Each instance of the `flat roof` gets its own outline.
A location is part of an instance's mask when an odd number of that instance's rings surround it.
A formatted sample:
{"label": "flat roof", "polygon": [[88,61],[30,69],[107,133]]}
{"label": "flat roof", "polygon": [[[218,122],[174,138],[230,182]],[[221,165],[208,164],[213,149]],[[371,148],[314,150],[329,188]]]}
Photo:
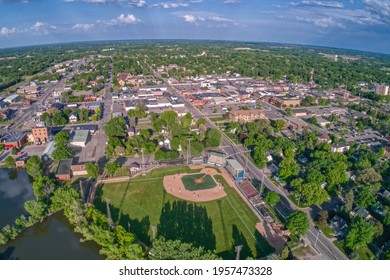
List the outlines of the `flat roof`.
{"label": "flat roof", "polygon": [[2,137],[0,140],[1,143],[10,142],[17,142],[21,140],[25,135],[25,132],[11,132],[13,133],[9,133]]}
{"label": "flat roof", "polygon": [[56,174],[59,175],[66,175],[70,174],[70,167],[72,164],[73,159],[71,157],[70,159],[60,160],[57,170]]}
{"label": "flat roof", "polygon": [[239,164],[237,160],[233,159],[226,159],[226,160],[229,164],[230,165],[235,169],[238,170],[244,170],[244,168]]}
{"label": "flat roof", "polygon": [[74,130],[71,135],[71,141],[69,142],[81,142],[86,143],[88,138],[89,132],[88,130]]}

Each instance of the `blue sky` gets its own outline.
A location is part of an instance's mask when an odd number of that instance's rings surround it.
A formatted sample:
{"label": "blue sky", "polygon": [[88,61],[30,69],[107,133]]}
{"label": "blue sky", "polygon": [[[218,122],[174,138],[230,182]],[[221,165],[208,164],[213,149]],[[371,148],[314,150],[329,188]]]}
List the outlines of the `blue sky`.
{"label": "blue sky", "polygon": [[0,0],[0,48],[50,43],[114,39],[207,39],[291,43],[348,48],[390,53],[390,0],[304,1],[293,0],[287,1],[247,0],[176,0],[172,1],[150,0]]}

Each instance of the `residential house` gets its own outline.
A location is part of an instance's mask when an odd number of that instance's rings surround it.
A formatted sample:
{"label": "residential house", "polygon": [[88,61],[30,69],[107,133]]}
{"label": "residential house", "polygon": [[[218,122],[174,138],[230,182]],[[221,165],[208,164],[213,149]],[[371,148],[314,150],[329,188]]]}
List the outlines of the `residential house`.
{"label": "residential house", "polygon": [[342,238],[346,236],[348,227],[347,223],[341,218],[340,217],[336,215],[330,221],[330,226],[340,238]]}
{"label": "residential house", "polygon": [[76,123],[78,121],[78,117],[77,114],[71,114],[69,117],[69,122],[72,123]]}

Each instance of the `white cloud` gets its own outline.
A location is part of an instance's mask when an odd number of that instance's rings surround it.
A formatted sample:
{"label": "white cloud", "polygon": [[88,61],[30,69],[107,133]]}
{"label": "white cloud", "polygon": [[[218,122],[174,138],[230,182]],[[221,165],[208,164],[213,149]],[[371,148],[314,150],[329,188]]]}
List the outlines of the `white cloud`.
{"label": "white cloud", "polygon": [[376,14],[387,17],[390,17],[390,1],[388,0],[363,0],[363,2],[366,6],[368,10]]}
{"label": "white cloud", "polygon": [[131,6],[135,7],[140,8],[147,6],[147,2],[144,0],[132,0],[128,1],[122,1],[120,2],[124,2]]}
{"label": "white cloud", "polygon": [[241,2],[240,0],[224,0],[224,4],[233,4]]}
{"label": "white cloud", "polygon": [[94,27],[94,24],[85,24],[77,23],[79,24],[75,24],[71,29],[75,31],[83,31],[85,32],[89,30]]}
{"label": "white cloud", "polygon": [[308,23],[313,24],[316,26],[324,28],[335,27],[345,28],[345,27],[342,23],[335,19],[331,17],[317,18],[303,18],[297,17],[296,19],[299,21]]}
{"label": "white cloud", "polygon": [[7,36],[11,34],[16,33],[16,28],[12,28],[10,29],[6,27],[2,27],[0,30],[0,35],[3,36]]}
{"label": "white cloud", "polygon": [[126,14],[122,14],[117,17],[108,21],[103,21],[104,24],[109,25],[126,25],[135,24],[141,21],[140,20],[135,16],[133,14],[129,14],[125,15]]}
{"label": "white cloud", "polygon": [[65,2],[81,2],[93,4],[127,4],[130,6],[135,7],[139,7],[139,8],[147,6],[147,4],[146,0],[62,0]]}
{"label": "white cloud", "polygon": [[39,21],[37,21],[30,29],[34,32],[36,33],[47,34],[51,31],[56,30],[57,28],[56,26],[52,25],[50,25],[47,23]]}
{"label": "white cloud", "polygon": [[222,26],[225,27],[228,25],[238,25],[238,23],[234,20],[218,16],[211,13],[194,12],[190,14],[184,14],[180,12],[176,13],[173,14],[175,14],[181,18],[183,18],[185,22],[186,22],[197,25],[202,22],[211,22],[218,23],[218,26]]}
{"label": "white cloud", "polygon": [[319,7],[336,8],[344,8],[344,4],[339,2],[318,1],[301,1],[299,2],[290,2],[289,4],[292,6],[312,6]]}
{"label": "white cloud", "polygon": [[178,2],[160,2],[162,3],[157,3],[152,5],[152,7],[164,8],[165,9],[173,8],[184,7],[188,7],[189,5],[188,3]]}

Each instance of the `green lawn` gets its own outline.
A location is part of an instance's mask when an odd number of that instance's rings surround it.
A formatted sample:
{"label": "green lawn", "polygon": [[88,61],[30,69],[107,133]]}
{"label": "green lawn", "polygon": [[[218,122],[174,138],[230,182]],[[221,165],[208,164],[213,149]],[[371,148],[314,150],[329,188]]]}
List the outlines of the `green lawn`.
{"label": "green lawn", "polygon": [[130,176],[129,175],[129,166],[122,166],[116,170],[113,176],[114,177]]}
{"label": "green lawn", "polygon": [[[150,244],[151,234],[150,226],[157,226],[158,233],[172,239],[180,239],[198,246],[203,246],[208,249],[213,249],[225,259],[235,259],[234,247],[238,245],[244,245],[240,258],[251,256],[260,258],[275,251],[258,232],[254,227],[259,220],[232,187],[224,188],[227,194],[225,198],[211,202],[199,203],[189,203],[176,198],[166,193],[163,187],[163,176],[172,175],[178,172],[189,173],[196,173],[201,170],[191,170],[186,167],[173,167],[175,168],[157,169],[152,171],[146,176],[139,176],[126,183],[105,184],[98,192],[95,204],[101,211],[106,212],[104,198],[108,197],[111,201],[111,212],[113,219],[127,228],[130,223],[130,230],[135,232],[142,242]],[[215,179],[223,184],[227,185],[221,175],[215,175]]]}
{"label": "green lawn", "polygon": [[[212,177],[212,176],[204,174],[205,173],[201,173],[199,174],[187,175],[182,177],[181,179],[186,189],[192,191],[208,189],[214,188],[216,185],[216,183]],[[198,179],[202,179],[202,183],[197,183],[196,180]]]}
{"label": "green lawn", "polygon": [[327,224],[326,225],[322,225],[317,222],[314,222],[316,226],[318,226],[324,234],[326,237],[330,238],[334,236],[335,234],[334,230]]}

